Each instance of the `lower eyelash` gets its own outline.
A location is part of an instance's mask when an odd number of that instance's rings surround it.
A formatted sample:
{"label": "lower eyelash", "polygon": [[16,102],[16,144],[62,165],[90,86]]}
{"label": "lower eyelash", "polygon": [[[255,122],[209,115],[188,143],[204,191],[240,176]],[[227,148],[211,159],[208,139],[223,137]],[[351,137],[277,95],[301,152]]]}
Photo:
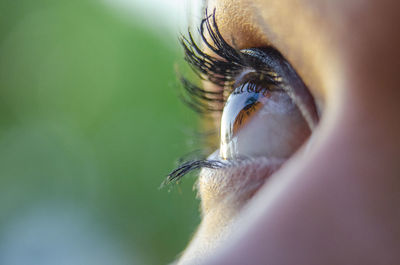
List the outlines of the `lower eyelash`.
{"label": "lower eyelash", "polygon": [[205,159],[207,160],[198,160],[188,161],[182,164],[177,168],[167,175],[167,177],[160,186],[163,187],[172,183],[176,183],[180,180],[186,175],[190,172],[203,168],[215,169],[219,169],[227,166],[231,164],[230,162],[221,161],[217,160],[209,160]]}
{"label": "lower eyelash", "polygon": [[233,160],[227,160],[223,161],[219,160],[210,160],[206,159],[202,160],[196,160],[188,161],[182,164],[177,168],[167,175],[166,179],[161,184],[160,188],[173,184],[177,184],[184,176],[191,172],[205,168],[213,170],[226,169],[231,169],[237,167],[241,167],[248,164],[262,161],[265,165],[265,161],[269,161],[268,164],[271,168],[271,161],[274,166],[272,167],[276,170],[285,162],[281,159],[275,158],[268,158],[262,157],[258,158],[246,157],[241,158],[237,158]]}

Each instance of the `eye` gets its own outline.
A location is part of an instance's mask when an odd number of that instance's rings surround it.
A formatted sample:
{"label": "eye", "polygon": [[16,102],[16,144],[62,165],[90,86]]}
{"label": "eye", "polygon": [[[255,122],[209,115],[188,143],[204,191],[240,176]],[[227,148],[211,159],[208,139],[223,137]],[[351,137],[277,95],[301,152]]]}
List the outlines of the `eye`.
{"label": "eye", "polygon": [[232,165],[235,160],[244,158],[263,157],[285,159],[291,156],[307,139],[318,122],[318,114],[314,99],[296,72],[275,47],[253,48],[238,50],[227,43],[219,32],[215,17],[215,9],[213,15],[208,15],[206,10],[206,18],[202,20],[199,30],[201,39],[208,53],[198,46],[189,31],[188,37],[182,37],[181,41],[185,54],[185,59],[200,78],[211,86],[198,86],[181,76],[181,80],[186,92],[181,97],[191,108],[207,117],[211,117],[217,120],[220,128],[219,146],[214,147],[220,151],[216,152],[207,159],[193,160],[186,162],[170,173],[164,183],[168,183],[177,181],[190,171],[202,168],[208,168],[215,169]]}
{"label": "eye", "polygon": [[[220,157],[225,160],[260,156],[280,158],[287,158],[296,151],[309,136],[314,124],[308,124],[306,119],[295,101],[295,97],[300,101],[304,96],[292,86],[302,85],[298,76],[286,71],[288,67],[283,57],[273,48],[265,48],[263,49],[250,49],[241,51],[246,58],[244,58],[248,63],[248,67],[239,73],[235,79],[232,91],[225,104],[221,120],[220,151]],[[303,106],[304,111],[314,110],[314,106],[309,107]],[[305,116],[312,116],[306,112]]]}

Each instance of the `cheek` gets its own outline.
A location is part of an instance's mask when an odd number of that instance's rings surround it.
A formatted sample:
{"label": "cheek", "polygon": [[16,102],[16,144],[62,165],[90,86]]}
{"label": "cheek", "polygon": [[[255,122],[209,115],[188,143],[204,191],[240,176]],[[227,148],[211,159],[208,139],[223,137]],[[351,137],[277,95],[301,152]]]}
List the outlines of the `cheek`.
{"label": "cheek", "polygon": [[228,236],[234,233],[237,228],[237,219],[238,215],[246,204],[263,185],[268,178],[286,162],[282,159],[276,159],[258,158],[250,161],[245,161],[230,168],[214,170],[206,169],[201,170],[197,187],[201,199],[202,221],[195,235],[187,248],[183,254],[179,264],[191,264],[191,262],[198,263],[204,258],[210,256],[210,253],[216,249],[216,247],[223,244]]}
{"label": "cheek", "polygon": [[211,255],[211,254],[218,246],[223,245],[226,239],[229,235],[233,233],[234,229],[234,225],[232,221],[228,224],[227,220],[231,218],[226,216],[226,211],[214,211],[209,213],[203,217],[202,222],[188,246],[183,253],[180,259],[178,264],[200,264],[203,260]]}

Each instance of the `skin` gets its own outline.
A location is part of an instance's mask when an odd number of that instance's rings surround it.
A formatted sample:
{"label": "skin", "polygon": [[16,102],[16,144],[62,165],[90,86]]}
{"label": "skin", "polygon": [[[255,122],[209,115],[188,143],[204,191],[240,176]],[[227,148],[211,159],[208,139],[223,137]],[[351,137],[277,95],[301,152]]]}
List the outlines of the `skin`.
{"label": "skin", "polygon": [[[264,184],[257,184],[270,168],[264,164],[271,162],[257,160],[227,172],[220,171],[212,174],[206,170],[201,171],[199,182],[199,192],[202,202],[203,222],[177,264],[294,264],[301,265],[324,264],[400,264],[400,158],[400,77],[398,73],[400,58],[400,36],[395,25],[400,25],[399,2],[388,0],[375,1],[371,0],[217,0],[208,2],[208,10],[216,9],[218,26],[225,39],[240,49],[272,45],[280,51],[297,71],[313,95],[323,115],[307,146],[295,154]],[[247,188],[256,183],[255,189]]]}

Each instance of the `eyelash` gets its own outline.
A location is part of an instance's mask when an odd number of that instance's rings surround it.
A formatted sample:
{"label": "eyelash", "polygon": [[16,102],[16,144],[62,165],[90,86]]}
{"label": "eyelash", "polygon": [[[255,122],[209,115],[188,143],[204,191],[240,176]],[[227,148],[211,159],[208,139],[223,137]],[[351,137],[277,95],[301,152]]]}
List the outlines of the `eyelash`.
{"label": "eyelash", "polygon": [[[179,76],[184,89],[181,99],[191,108],[198,113],[202,114],[206,114],[210,112],[222,112],[226,97],[232,92],[236,76],[245,69],[247,68],[256,70],[259,75],[263,77],[263,83],[265,88],[279,87],[282,79],[271,69],[266,69],[265,65],[261,68],[259,62],[236,49],[227,43],[220,33],[216,22],[215,9],[210,16],[205,10],[205,18],[200,22],[199,32],[202,42],[217,56],[212,56],[202,51],[196,43],[189,30],[188,37],[181,36],[180,42],[184,50],[184,59],[189,63],[195,74],[202,80],[206,80],[216,85],[220,88],[216,91],[207,90],[196,85],[183,76]],[[205,36],[207,32],[212,42],[210,43]]]}
{"label": "eyelash", "polygon": [[224,162],[217,160],[210,160],[205,159],[201,160],[194,160],[188,161],[183,163],[170,173],[165,180],[161,183],[161,188],[170,184],[179,182],[184,176],[190,172],[203,168],[217,169],[222,168],[227,166],[231,163],[234,163],[232,162]]}
{"label": "eyelash", "polygon": [[[208,15],[206,9],[205,18],[201,22],[199,31],[202,42],[208,46],[216,55],[223,59],[219,59],[203,52],[196,43],[190,31],[189,30],[187,39],[183,34],[179,40],[184,50],[184,59],[191,67],[194,73],[202,80],[207,80],[223,89],[216,91],[206,90],[196,85],[183,76],[179,77],[185,93],[181,95],[182,101],[199,114],[205,114],[211,112],[221,112],[226,99],[224,96],[225,91],[228,86],[234,79],[235,74],[244,68],[242,57],[239,51],[228,44],[223,38],[219,31],[215,17],[215,9],[212,15]],[[225,167],[235,162],[223,162],[216,160],[200,159],[202,160],[192,160],[182,163],[168,175],[161,185],[163,187],[173,183],[179,182],[184,176],[190,172],[203,168],[217,169]],[[214,46],[206,40],[205,33],[205,28],[213,41]],[[221,106],[219,108],[212,108],[210,102]],[[209,21],[212,20],[212,27]]]}

